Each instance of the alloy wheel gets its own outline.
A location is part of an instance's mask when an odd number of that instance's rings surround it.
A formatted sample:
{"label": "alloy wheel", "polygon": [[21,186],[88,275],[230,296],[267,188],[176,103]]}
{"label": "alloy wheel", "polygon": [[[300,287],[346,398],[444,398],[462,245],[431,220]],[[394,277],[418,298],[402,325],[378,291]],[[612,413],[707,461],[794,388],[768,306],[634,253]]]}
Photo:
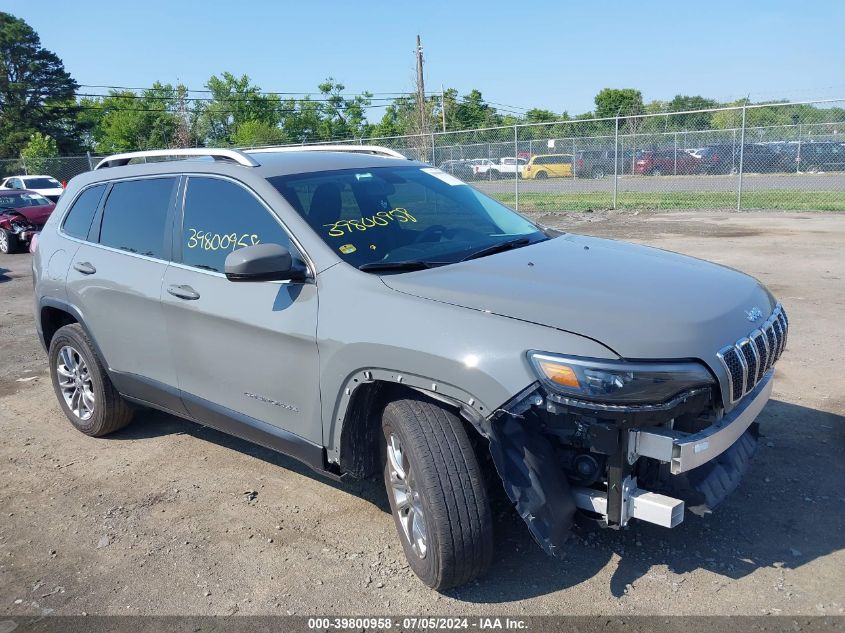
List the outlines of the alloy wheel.
{"label": "alloy wheel", "polygon": [[391,434],[387,441],[387,457],[390,480],[390,488],[393,498],[394,506],[404,533],[414,552],[420,559],[425,558],[427,551],[427,525],[421,497],[416,487],[413,470],[399,438],[395,434]]}
{"label": "alloy wheel", "polygon": [[74,347],[65,345],[61,348],[57,356],[56,365],[58,384],[65,402],[76,417],[83,421],[90,419],[94,412],[95,400],[93,381],[88,367],[82,355]]}

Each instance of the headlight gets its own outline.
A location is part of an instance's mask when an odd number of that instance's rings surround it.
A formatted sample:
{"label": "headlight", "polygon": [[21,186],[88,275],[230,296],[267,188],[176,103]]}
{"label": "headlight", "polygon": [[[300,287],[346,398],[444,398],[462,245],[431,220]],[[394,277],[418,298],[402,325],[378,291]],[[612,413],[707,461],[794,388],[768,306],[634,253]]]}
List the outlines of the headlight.
{"label": "headlight", "polygon": [[528,357],[543,384],[553,391],[579,399],[616,404],[633,404],[662,403],[683,392],[699,387],[709,386],[715,383],[710,373],[703,365],[693,362],[636,363],[561,356],[529,351]]}

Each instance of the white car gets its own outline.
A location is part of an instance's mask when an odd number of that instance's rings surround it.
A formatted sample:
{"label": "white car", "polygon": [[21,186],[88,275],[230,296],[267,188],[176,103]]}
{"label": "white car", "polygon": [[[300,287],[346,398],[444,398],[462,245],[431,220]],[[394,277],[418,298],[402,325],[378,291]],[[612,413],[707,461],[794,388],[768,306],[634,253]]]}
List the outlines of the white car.
{"label": "white car", "polygon": [[13,176],[5,178],[0,185],[0,189],[12,189],[21,190],[23,189],[35,192],[49,199],[53,202],[57,201],[64,190],[62,184],[57,180],[51,176],[45,175],[23,175],[21,176]]}

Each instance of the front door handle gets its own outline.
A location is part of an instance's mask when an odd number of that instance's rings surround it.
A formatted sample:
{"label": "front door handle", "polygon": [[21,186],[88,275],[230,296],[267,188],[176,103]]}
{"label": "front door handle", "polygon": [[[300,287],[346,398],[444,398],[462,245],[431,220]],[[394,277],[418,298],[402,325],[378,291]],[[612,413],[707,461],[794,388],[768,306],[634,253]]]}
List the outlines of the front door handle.
{"label": "front door handle", "polygon": [[90,275],[96,273],[96,269],[90,262],[84,261],[86,262],[75,262],[72,267],[79,272],[86,275]]}
{"label": "front door handle", "polygon": [[188,285],[170,285],[166,288],[168,293],[178,298],[188,300],[196,300],[200,298],[200,294]]}

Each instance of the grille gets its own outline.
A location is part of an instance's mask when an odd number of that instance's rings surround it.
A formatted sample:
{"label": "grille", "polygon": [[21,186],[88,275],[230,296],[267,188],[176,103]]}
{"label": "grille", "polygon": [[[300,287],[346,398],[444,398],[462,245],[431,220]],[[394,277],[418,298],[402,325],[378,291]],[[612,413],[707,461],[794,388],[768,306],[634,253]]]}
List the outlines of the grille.
{"label": "grille", "polygon": [[779,303],[772,314],[760,328],[755,330],[732,345],[726,346],[717,355],[727,371],[729,379],[730,402],[734,403],[752,390],[779,358],[783,352],[786,344],[788,329],[788,317]]}

